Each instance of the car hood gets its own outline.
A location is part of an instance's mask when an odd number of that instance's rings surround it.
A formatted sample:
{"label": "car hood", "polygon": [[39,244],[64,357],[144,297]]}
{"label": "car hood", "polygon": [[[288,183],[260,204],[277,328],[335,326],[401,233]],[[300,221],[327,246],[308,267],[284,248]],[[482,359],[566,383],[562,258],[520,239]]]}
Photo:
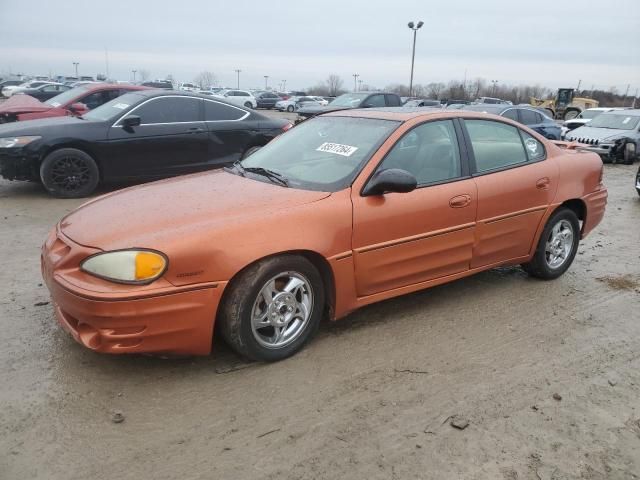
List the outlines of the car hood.
{"label": "car hood", "polygon": [[0,104],[0,114],[5,113],[22,113],[41,112],[51,110],[53,107],[38,100],[28,95],[13,95]]}
{"label": "car hood", "polygon": [[42,129],[49,127],[67,127],[80,124],[102,124],[102,122],[94,122],[73,116],[62,116],[60,117],[54,117],[1,124],[0,125],[0,137],[23,135],[39,135],[43,136],[48,131]]}
{"label": "car hood", "polygon": [[[163,249],[175,239],[185,235],[200,235],[212,239],[212,234],[238,222],[249,222],[252,217],[269,215],[275,211],[283,211],[328,197],[331,193],[288,188],[239,176],[222,170],[218,170],[169,179],[125,189],[99,197],[84,204],[61,220],[60,227],[64,234],[81,245],[106,250],[136,247]],[[248,227],[247,234],[260,234]]]}
{"label": "car hood", "polygon": [[619,137],[634,136],[635,132],[632,130],[612,129],[606,128],[596,128],[586,125],[573,130],[567,135],[567,139],[572,140],[576,140],[584,143],[591,140],[600,142],[611,139],[612,140]]}

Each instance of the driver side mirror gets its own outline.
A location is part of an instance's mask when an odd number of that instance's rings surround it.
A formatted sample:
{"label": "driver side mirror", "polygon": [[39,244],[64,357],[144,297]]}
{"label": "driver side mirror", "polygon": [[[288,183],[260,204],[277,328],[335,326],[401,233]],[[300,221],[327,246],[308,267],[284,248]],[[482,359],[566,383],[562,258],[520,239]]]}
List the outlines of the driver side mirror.
{"label": "driver side mirror", "polygon": [[405,170],[393,168],[391,169],[384,169],[375,173],[362,192],[362,196],[384,195],[386,193],[407,193],[416,189],[417,185],[417,180],[414,175]]}
{"label": "driver side mirror", "polygon": [[134,127],[141,125],[141,119],[139,116],[135,115],[130,115],[125,117],[122,121],[122,126],[126,129],[131,129]]}
{"label": "driver side mirror", "polygon": [[69,106],[69,110],[73,113],[78,114],[82,114],[88,111],[88,109],[86,105],[80,102],[76,102]]}

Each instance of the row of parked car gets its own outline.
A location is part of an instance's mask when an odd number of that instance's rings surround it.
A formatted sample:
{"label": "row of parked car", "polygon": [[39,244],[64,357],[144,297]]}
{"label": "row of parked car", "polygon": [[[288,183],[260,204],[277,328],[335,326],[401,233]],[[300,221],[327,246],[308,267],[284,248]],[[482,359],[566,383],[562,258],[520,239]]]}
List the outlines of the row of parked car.
{"label": "row of parked car", "polygon": [[[229,165],[249,155],[292,126],[288,120],[267,117],[255,111],[255,106],[232,100],[235,96],[228,92],[205,95],[192,91],[157,89],[140,85],[90,83],[67,90],[43,102],[28,94],[14,94],[0,105],[0,139],[0,175],[7,179],[40,181],[51,195],[62,197],[80,197],[90,195],[99,183],[154,179]],[[631,162],[636,158],[640,141],[640,110],[611,110],[596,117],[586,126],[571,131],[567,138],[601,155],[604,160]],[[446,110],[439,107],[420,107],[402,106],[402,99],[392,92],[356,92],[342,95],[323,106],[319,101],[303,102],[296,108],[301,120],[334,111],[358,109],[413,111]],[[464,105],[464,111],[494,114],[525,125],[549,140],[560,140],[560,126],[535,107],[504,104]]]}

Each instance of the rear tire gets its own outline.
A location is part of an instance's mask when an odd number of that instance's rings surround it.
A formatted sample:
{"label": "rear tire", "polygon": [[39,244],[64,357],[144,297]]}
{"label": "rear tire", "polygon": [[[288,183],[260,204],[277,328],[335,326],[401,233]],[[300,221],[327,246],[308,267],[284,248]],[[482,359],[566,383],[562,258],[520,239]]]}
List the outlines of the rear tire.
{"label": "rear tire", "polygon": [[251,103],[249,102],[245,102],[244,105],[247,108],[252,109],[253,107]]}
{"label": "rear tire", "polygon": [[287,112],[291,112],[290,113],[294,112],[295,107],[291,105],[287,106]]}
{"label": "rear tire", "polygon": [[228,345],[241,355],[257,361],[278,361],[293,355],[303,347],[317,331],[323,313],[325,296],[322,279],[315,266],[304,257],[289,254],[265,259],[245,269],[227,288],[218,316],[220,332]]}
{"label": "rear tire", "polygon": [[81,198],[90,195],[95,189],[99,182],[99,169],[93,158],[83,151],[72,148],[63,148],[52,152],[46,156],[40,167],[40,176],[42,183],[50,195],[60,198]]}
{"label": "rear tire", "polygon": [[624,147],[623,158],[623,163],[627,165],[632,165],[636,157],[636,144],[632,142],[628,142]]}
{"label": "rear tire", "polygon": [[577,252],[580,235],[580,226],[579,221],[574,211],[562,206],[551,215],[542,233],[531,261],[521,266],[530,275],[537,278],[548,280],[558,278],[569,268],[573,261]]}

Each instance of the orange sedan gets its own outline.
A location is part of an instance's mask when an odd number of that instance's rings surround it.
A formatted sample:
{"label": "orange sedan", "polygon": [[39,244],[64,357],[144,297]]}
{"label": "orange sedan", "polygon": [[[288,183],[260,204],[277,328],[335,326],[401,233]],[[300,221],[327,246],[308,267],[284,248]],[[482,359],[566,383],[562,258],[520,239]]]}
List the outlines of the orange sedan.
{"label": "orange sedan", "polygon": [[603,219],[607,197],[601,161],[596,154],[572,150],[570,145],[554,144],[525,127],[502,117],[462,111],[410,111],[399,109],[337,111],[305,121],[247,158],[222,171],[205,172],[130,188],[94,199],[63,218],[51,232],[42,249],[42,270],[60,323],[78,342],[95,351],[109,353],[138,353],[209,354],[215,328],[238,353],[257,360],[274,361],[294,354],[313,336],[322,318],[338,319],[361,306],[461,278],[496,266],[521,264],[531,276],[554,280],[566,271],[574,259],[579,241]]}

